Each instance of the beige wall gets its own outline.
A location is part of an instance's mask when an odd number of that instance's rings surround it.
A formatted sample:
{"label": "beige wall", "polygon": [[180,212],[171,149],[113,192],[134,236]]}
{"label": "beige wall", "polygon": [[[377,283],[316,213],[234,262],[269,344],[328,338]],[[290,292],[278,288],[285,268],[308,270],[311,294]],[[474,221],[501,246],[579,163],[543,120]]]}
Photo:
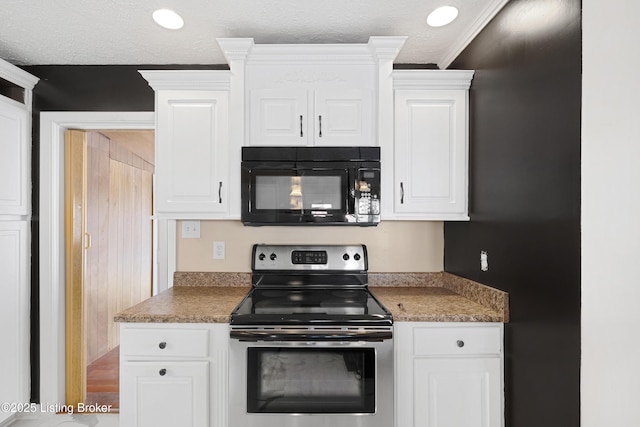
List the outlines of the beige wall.
{"label": "beige wall", "polygon": [[[197,271],[250,272],[251,247],[255,243],[312,243],[362,243],[367,245],[369,256],[369,272],[435,272],[443,270],[444,239],[442,222],[419,221],[385,221],[376,227],[244,227],[240,221],[201,221],[201,237],[197,239],[182,239],[181,234],[181,221],[177,224],[177,271]],[[223,260],[213,260],[213,241],[225,241],[227,257]]]}

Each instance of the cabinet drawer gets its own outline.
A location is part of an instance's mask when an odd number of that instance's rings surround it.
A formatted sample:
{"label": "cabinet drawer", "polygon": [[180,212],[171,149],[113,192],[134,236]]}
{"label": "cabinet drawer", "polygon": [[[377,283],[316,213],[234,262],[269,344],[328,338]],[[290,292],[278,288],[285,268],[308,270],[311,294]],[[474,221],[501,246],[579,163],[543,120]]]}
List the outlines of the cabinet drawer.
{"label": "cabinet drawer", "polygon": [[501,332],[499,327],[489,327],[416,327],[413,331],[413,351],[415,356],[446,355],[491,354],[500,354],[502,346],[501,341]]}
{"label": "cabinet drawer", "polygon": [[201,329],[125,329],[121,331],[121,350],[123,355],[136,356],[147,356],[160,357],[164,356],[179,357],[208,357],[209,340],[208,331]]}

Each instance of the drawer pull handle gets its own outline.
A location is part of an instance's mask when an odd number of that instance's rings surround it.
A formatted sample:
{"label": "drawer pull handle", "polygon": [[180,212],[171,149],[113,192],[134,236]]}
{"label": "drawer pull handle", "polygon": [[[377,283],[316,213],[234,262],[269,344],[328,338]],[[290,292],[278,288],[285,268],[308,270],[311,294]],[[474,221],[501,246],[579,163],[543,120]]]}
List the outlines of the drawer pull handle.
{"label": "drawer pull handle", "polygon": [[166,374],[166,368],[165,370],[164,368],[160,370],[159,373],[160,376],[165,376]]}
{"label": "drawer pull handle", "polygon": [[165,349],[167,344],[166,342],[160,342],[159,344],[159,348],[161,349]]}
{"label": "drawer pull handle", "polygon": [[457,346],[461,348],[464,347],[465,344],[464,341],[460,340],[457,340],[456,345],[457,343]]}

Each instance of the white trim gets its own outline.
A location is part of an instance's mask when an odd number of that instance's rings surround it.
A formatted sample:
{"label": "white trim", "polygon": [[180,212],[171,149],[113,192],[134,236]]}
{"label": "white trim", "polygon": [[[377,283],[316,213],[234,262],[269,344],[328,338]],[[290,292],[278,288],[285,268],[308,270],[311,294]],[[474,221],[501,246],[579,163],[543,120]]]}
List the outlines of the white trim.
{"label": "white trim", "polygon": [[40,401],[49,404],[65,404],[65,284],[64,226],[64,131],[69,128],[90,130],[95,129],[155,129],[155,117],[153,112],[42,112],[40,116],[40,203],[39,246],[40,337]]}
{"label": "white trim", "polygon": [[508,2],[510,0],[493,0],[481,13],[472,24],[455,42],[450,44],[450,47],[447,51],[437,63],[440,69],[446,69],[474,39],[489,23]]}
{"label": "white trim", "polygon": [[34,76],[14,65],[4,60],[0,59],[0,77],[11,82],[16,84],[29,91],[31,91],[40,79]]}
{"label": "white trim", "polygon": [[138,70],[143,77],[155,91],[160,90],[217,90],[228,91],[230,87],[231,72],[228,70]]}
{"label": "white trim", "polygon": [[393,70],[393,89],[415,89],[424,90],[428,89],[443,90],[469,90],[474,73],[474,70],[435,70],[412,69],[408,70]]}
{"label": "white trim", "polygon": [[392,61],[405,43],[406,37],[402,36],[374,36],[369,39],[368,43],[350,44],[343,43],[339,44],[254,44],[253,38],[218,38],[217,41],[228,62],[231,62],[239,57],[245,58],[247,64],[293,64],[298,65],[305,64],[314,65],[319,63],[341,65],[374,65],[378,56],[386,56]]}
{"label": "white trim", "polygon": [[167,280],[167,287],[173,287],[173,276],[176,271],[177,253],[177,220],[168,220],[167,223],[166,258]]}

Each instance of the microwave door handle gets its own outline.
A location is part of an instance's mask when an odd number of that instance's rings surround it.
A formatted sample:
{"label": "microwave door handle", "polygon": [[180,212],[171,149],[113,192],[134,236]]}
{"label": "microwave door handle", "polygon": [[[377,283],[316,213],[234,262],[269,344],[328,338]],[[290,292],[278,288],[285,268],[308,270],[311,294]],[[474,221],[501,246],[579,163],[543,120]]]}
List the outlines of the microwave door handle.
{"label": "microwave door handle", "polygon": [[319,117],[319,137],[321,138],[323,136],[322,133],[322,117],[321,115],[317,116]]}

